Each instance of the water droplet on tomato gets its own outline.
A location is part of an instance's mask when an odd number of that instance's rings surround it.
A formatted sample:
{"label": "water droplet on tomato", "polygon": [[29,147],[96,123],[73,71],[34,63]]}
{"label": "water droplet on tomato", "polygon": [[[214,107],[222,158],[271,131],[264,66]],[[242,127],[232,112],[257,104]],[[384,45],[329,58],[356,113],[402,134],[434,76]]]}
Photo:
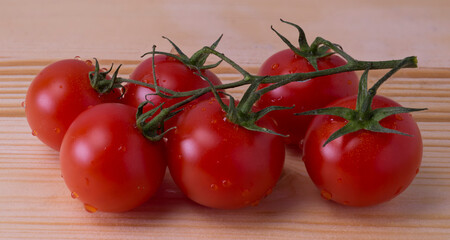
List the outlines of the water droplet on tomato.
{"label": "water droplet on tomato", "polygon": [[118,151],[122,152],[126,152],[127,151],[127,147],[122,145],[121,144],[118,148]]}
{"label": "water droplet on tomato", "polygon": [[399,121],[402,121],[403,119],[403,117],[401,115],[397,114],[395,114],[395,118]]}
{"label": "water droplet on tomato", "polygon": [[71,192],[71,197],[74,199],[76,199],[80,196],[75,192]]}
{"label": "water droplet on tomato", "polygon": [[271,67],[273,71],[274,70],[278,68],[279,66],[279,64],[275,63],[277,64],[273,64]]}
{"label": "water droplet on tomato", "polygon": [[84,206],[85,210],[90,213],[95,213],[97,210],[98,209],[93,206],[85,203]]}
{"label": "water droplet on tomato", "polygon": [[321,190],[321,194],[322,198],[327,199],[325,200],[330,200],[332,198],[332,194],[329,192],[325,190]]}
{"label": "water droplet on tomato", "polygon": [[87,60],[84,62],[88,65],[93,65],[92,61],[91,60]]}
{"label": "water droplet on tomato", "polygon": [[218,190],[218,186],[215,184],[211,184],[210,187],[212,190]]}
{"label": "water droplet on tomato", "polygon": [[222,186],[226,188],[231,186],[232,184],[230,180],[223,180],[222,182]]}
{"label": "water droplet on tomato", "polygon": [[[301,139],[299,143],[299,147],[302,151],[304,143],[304,139]],[[302,161],[304,161],[303,157],[302,156]]]}
{"label": "water droplet on tomato", "polygon": [[218,120],[214,119],[212,121],[211,119],[211,124],[214,124],[218,122],[216,121]]}
{"label": "water droplet on tomato", "polygon": [[77,60],[81,60],[81,57],[79,56],[75,56],[74,59]]}
{"label": "water droplet on tomato", "polygon": [[283,98],[283,96],[279,96],[279,97],[271,99],[271,102],[274,103],[278,101],[281,101]]}
{"label": "water droplet on tomato", "polygon": [[293,67],[295,68],[290,69],[289,72],[290,74],[295,73],[296,73],[297,69],[298,68]]}
{"label": "water droplet on tomato", "polygon": [[22,101],[21,103],[21,107],[24,108],[26,107],[25,102],[26,101]]}
{"label": "water droplet on tomato", "polygon": [[54,128],[54,132],[57,134],[59,134],[61,131],[61,129],[59,128]]}
{"label": "water droplet on tomato", "polygon": [[30,133],[34,136],[37,136],[37,131],[36,130],[32,130],[32,133]]}

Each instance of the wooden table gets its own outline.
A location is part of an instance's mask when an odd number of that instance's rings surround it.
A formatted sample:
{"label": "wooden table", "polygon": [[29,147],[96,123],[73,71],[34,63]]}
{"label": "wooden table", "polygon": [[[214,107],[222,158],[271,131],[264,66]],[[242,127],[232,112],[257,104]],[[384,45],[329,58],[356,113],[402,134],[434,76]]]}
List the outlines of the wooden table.
{"label": "wooden table", "polygon": [[[446,0],[436,1],[349,1],[258,1],[254,0],[226,1],[49,1],[22,1],[2,0],[0,11],[0,239],[450,239],[450,15],[450,2]],[[85,212],[80,201],[72,199],[60,175],[58,153],[48,148],[31,135],[22,106],[28,85],[38,71],[53,61],[79,56],[85,59],[96,57],[106,66],[111,62],[124,64],[121,74],[126,77],[141,60],[140,55],[150,50],[154,43],[162,50],[170,50],[170,46],[161,36],[168,36],[189,54],[213,42],[223,33],[224,37],[218,49],[253,73],[269,55],[286,47],[270,29],[271,24],[295,43],[297,36],[295,29],[279,22],[279,17],[303,26],[310,42],[317,35],[342,45],[352,56],[362,60],[380,60],[397,59],[412,55],[419,56],[419,69],[401,70],[381,88],[380,94],[390,97],[409,107],[429,107],[428,111],[413,114],[420,126],[424,142],[423,162],[419,173],[409,188],[394,200],[377,206],[361,208],[344,207],[322,199],[309,178],[298,156],[289,151],[284,173],[273,193],[257,206],[233,211],[213,210],[192,203],[181,194],[168,175],[158,195],[144,205],[130,212],[118,214]],[[240,78],[231,68],[224,66],[215,70],[224,81],[232,81]],[[374,72],[370,76],[373,83],[383,72]],[[239,97],[243,89],[231,92]]]}

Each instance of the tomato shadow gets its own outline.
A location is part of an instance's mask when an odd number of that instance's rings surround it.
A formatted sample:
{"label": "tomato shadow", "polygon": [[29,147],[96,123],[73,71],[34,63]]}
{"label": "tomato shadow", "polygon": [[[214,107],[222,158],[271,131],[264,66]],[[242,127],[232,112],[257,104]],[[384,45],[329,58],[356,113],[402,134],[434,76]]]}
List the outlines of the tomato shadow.
{"label": "tomato shadow", "polygon": [[421,173],[405,191],[395,198],[387,202],[373,206],[363,207],[354,207],[341,205],[321,197],[320,191],[314,185],[309,176],[298,152],[288,150],[284,170],[277,184],[272,193],[260,201],[258,205],[235,210],[224,210],[208,208],[195,203],[187,198],[178,188],[168,174],[156,195],[146,203],[132,211],[117,216],[116,220],[109,220],[119,224],[123,218],[134,221],[139,225],[147,226],[157,226],[162,223],[170,224],[177,223],[191,226],[197,224],[210,228],[239,230],[246,226],[256,226],[261,234],[268,233],[278,224],[292,224],[296,225],[311,221],[310,217],[319,216],[327,216],[325,221],[332,225],[336,224],[346,228],[351,228],[355,225],[386,226],[410,226],[412,219],[423,221],[430,221],[426,223],[430,225],[432,220],[423,217],[429,215],[446,217],[442,209],[449,209],[445,192],[439,191],[439,187],[428,182],[427,178],[421,178]]}
{"label": "tomato shadow", "polygon": [[125,223],[148,227],[161,225],[162,223],[171,224],[174,222],[197,221],[212,227],[216,226],[218,227],[239,228],[243,226],[242,221],[258,223],[262,225],[275,221],[285,221],[286,217],[292,215],[291,219],[297,219],[302,216],[304,211],[310,208],[311,197],[318,194],[313,184],[307,175],[304,165],[297,153],[287,151],[286,162],[281,176],[272,193],[260,201],[257,205],[235,210],[226,210],[214,209],[202,206],[192,201],[185,196],[173,181],[168,171],[162,185],[153,197],[142,205],[128,212],[122,213],[95,213],[96,216],[93,221],[97,224],[111,225],[115,226]]}
{"label": "tomato shadow", "polygon": [[435,181],[432,183],[427,183],[428,179],[420,179],[420,173],[407,189],[391,200],[378,204],[370,206],[348,206],[339,204],[330,200],[326,200],[320,196],[320,193],[317,189],[313,199],[307,201],[316,201],[316,209],[328,216],[327,220],[332,224],[338,224],[345,228],[350,228],[356,225],[384,227],[406,227],[417,228],[419,222],[419,225],[436,226],[443,223],[439,219],[444,219],[448,217],[448,210],[450,209],[448,203],[448,194],[440,190]]}
{"label": "tomato shadow", "polygon": [[163,181],[163,182],[158,190],[153,197],[143,204],[137,208],[131,211],[132,215],[134,213],[136,214],[145,213],[148,218],[157,218],[162,216],[166,214],[171,214],[171,212],[175,212],[184,207],[190,204],[190,200],[186,197],[176,185],[173,181],[168,171],[167,172]]}
{"label": "tomato shadow", "polygon": [[183,212],[191,204],[189,199],[181,192],[172,180],[169,173],[167,171],[165,177],[156,193],[147,201],[138,207],[126,212],[113,213],[101,212],[100,211],[86,215],[90,222],[96,225],[115,226],[119,226],[126,223],[129,226],[143,226],[147,227],[156,226],[159,224],[165,219],[175,218],[174,216]]}

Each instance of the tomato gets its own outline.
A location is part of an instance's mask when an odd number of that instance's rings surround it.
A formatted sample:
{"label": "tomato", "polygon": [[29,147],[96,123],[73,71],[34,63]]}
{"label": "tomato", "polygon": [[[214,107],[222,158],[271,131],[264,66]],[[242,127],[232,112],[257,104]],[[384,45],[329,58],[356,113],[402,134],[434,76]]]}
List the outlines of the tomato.
{"label": "tomato", "polygon": [[[231,122],[226,119],[226,114],[215,99],[212,98],[190,106],[180,116],[177,123],[177,129],[169,133],[168,142],[168,165],[172,178],[188,198],[202,205],[214,208],[227,209],[234,209],[256,204],[263,198],[271,192],[281,174],[284,162],[285,150],[281,137],[276,135],[248,130]],[[258,121],[258,125],[269,128],[273,128],[273,123],[270,118],[262,118]]]}
{"label": "tomato", "polygon": [[73,197],[78,199],[84,203],[87,210],[92,212],[96,210],[110,212],[123,212],[134,208],[145,202],[154,194],[161,184],[165,173],[166,164],[162,142],[152,142],[145,138],[137,128],[135,122],[136,108],[118,103],[104,103],[93,107],[80,114],[74,121],[67,131],[61,147],[60,156],[62,176]]}
{"label": "tomato", "polygon": [[[312,120],[314,116],[294,116],[295,113],[321,108],[338,99],[357,94],[358,90],[358,78],[354,72],[345,72],[316,78],[303,82],[293,82],[278,88],[262,95],[261,99],[257,102],[257,106],[263,108],[273,105],[290,107],[296,106],[291,110],[273,111],[267,115],[271,117],[278,123],[278,132],[290,136],[284,139],[288,145],[293,145],[297,146],[303,139],[309,124]],[[268,58],[262,65],[259,70],[258,75],[265,76],[271,76],[315,71],[312,65],[304,58],[296,54],[290,49],[286,49],[275,54]],[[346,61],[337,55],[331,55],[317,59],[318,69],[321,70],[338,67],[346,64]],[[267,86],[267,84],[262,84],[260,88]]]}
{"label": "tomato", "polygon": [[[191,69],[175,58],[164,55],[155,55],[155,72],[158,86],[180,92],[193,90],[201,88],[207,87],[210,85],[206,81],[196,74],[196,70]],[[128,105],[137,107],[143,102],[147,100],[151,101],[154,105],[148,104],[144,107],[144,112],[145,112],[164,102],[164,107],[169,107],[187,98],[188,97],[176,98],[165,98],[155,95],[148,95],[156,92],[152,89],[136,84],[129,83],[125,87],[125,92],[123,102]],[[148,58],[139,64],[131,74],[130,79],[141,81],[145,83],[154,84],[153,71],[153,63],[152,58]],[[201,73],[211,81],[215,85],[221,84],[220,80],[214,73],[209,70],[202,70]],[[198,100],[207,99],[211,97],[213,93],[207,93],[199,98]]]}
{"label": "tomato", "polygon": [[[325,115],[316,116],[310,125],[305,138],[303,150],[304,154],[303,159],[308,173],[314,183],[320,190],[323,197],[342,204],[356,206],[365,206],[377,204],[390,200],[405,190],[417,174],[421,163],[423,146],[420,132],[416,123],[410,114],[404,113],[389,116],[379,121],[383,127],[393,129],[413,136],[388,133],[381,133],[362,130],[347,134],[332,141],[323,147],[322,146],[330,135],[345,125],[348,121],[340,117]],[[380,96],[375,96],[372,103],[372,109],[399,106],[399,104],[387,98]],[[355,109],[357,96],[340,99],[328,107],[339,106]]]}
{"label": "tomato", "polygon": [[41,141],[55,150],[59,150],[63,137],[73,120],[83,111],[89,107],[104,102],[111,102],[118,101],[121,93],[118,91],[114,91],[108,94],[100,94],[91,87],[89,77],[89,72],[94,70],[94,66],[89,62],[73,59],[67,59],[58,61],[47,66],[37,75],[31,83],[28,89],[25,102],[25,111],[28,123],[34,135],[38,137]]}

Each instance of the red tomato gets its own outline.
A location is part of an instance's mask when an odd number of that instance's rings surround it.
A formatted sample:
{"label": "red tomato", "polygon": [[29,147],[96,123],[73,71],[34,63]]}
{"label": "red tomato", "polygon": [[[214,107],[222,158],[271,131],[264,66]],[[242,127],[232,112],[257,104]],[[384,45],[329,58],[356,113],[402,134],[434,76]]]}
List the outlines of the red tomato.
{"label": "red tomato", "polygon": [[[168,142],[168,157],[169,169],[173,179],[188,198],[202,205],[214,208],[229,209],[234,209],[256,204],[264,197],[269,194],[279,178],[283,168],[285,152],[284,144],[280,136],[248,130],[231,122],[226,119],[226,114],[221,108],[216,99],[212,98],[190,106],[180,115],[177,124],[177,129],[169,133]],[[270,118],[262,118],[257,124],[268,128],[273,128],[273,123]]]}
{"label": "red tomato", "polygon": [[28,122],[33,134],[37,136],[40,140],[55,150],[59,150],[63,136],[74,119],[83,111],[89,107],[104,102],[109,102],[118,101],[120,95],[120,91],[115,91],[108,94],[100,94],[91,87],[89,77],[89,72],[94,70],[94,66],[89,62],[73,59],[68,59],[55,62],[44,68],[34,79],[28,89],[25,102],[25,111]]}
{"label": "red tomato", "polygon": [[163,154],[163,142],[152,142],[146,139],[136,127],[135,120],[136,108],[118,103],[105,103],[93,107],[78,116],[68,130],[61,146],[60,156],[62,176],[73,197],[77,198],[85,204],[86,210],[91,211],[122,212],[135,208],[149,199],[156,191],[162,182],[165,173],[166,163]]}
{"label": "red tomato", "polygon": [[[365,130],[361,130],[345,135],[334,140],[322,147],[330,135],[345,125],[348,121],[339,117],[327,115],[316,116],[312,122],[305,138],[303,159],[309,175],[314,183],[321,191],[323,197],[345,205],[360,206],[374,205],[390,200],[405,190],[417,174],[421,163],[423,146],[420,132],[416,123],[410,114],[404,113],[389,116],[379,122],[385,128],[394,129],[413,136],[407,136],[389,133],[378,133]],[[372,109],[384,107],[400,106],[399,104],[385,97],[375,96],[372,105]],[[355,109],[356,101],[356,95],[339,100],[328,106],[340,106]]]}
{"label": "red tomato", "polygon": [[[288,145],[298,145],[303,139],[313,116],[294,116],[295,113],[321,108],[338,99],[357,94],[358,90],[358,78],[354,72],[346,72],[312,79],[305,82],[293,82],[273,90],[268,93],[263,95],[257,103],[257,106],[263,108],[273,105],[291,107],[295,105],[294,109],[271,112],[267,115],[271,117],[278,123],[278,132],[290,136],[284,139]],[[294,73],[311,72],[315,70],[311,64],[304,58],[295,54],[291,49],[286,49],[273,55],[264,62],[257,75],[266,76],[281,75]],[[346,64],[346,61],[337,55],[332,55],[317,59],[318,69],[321,70],[338,67]],[[268,86],[266,84],[262,84],[260,87]]]}
{"label": "red tomato", "polygon": [[[191,69],[176,59],[165,55],[156,55],[155,58],[156,75],[158,86],[180,92],[193,90],[210,86],[209,84],[199,76],[195,74],[196,70]],[[164,107],[169,107],[187,98],[188,97],[170,99],[161,97],[156,95],[148,95],[156,93],[154,90],[140,85],[130,83],[125,86],[126,90],[123,100],[123,103],[132,106],[137,107],[143,102],[147,100],[151,101],[155,105],[147,104],[144,108],[144,112],[145,112],[164,102],[165,102]],[[152,58],[148,58],[139,64],[130,76],[131,79],[140,81],[154,85],[152,61]],[[221,84],[221,82],[215,74],[209,70],[202,70],[201,73],[205,76],[215,85]],[[199,98],[199,100],[211,98],[212,93],[207,93]]]}

